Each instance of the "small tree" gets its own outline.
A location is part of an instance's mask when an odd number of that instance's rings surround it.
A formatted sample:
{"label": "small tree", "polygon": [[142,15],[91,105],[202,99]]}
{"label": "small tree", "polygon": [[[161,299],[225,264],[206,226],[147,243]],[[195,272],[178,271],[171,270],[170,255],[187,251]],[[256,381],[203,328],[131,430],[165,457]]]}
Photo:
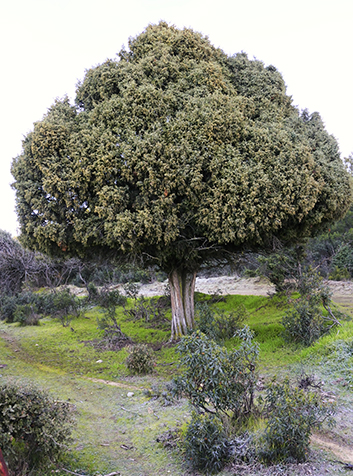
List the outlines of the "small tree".
{"label": "small tree", "polygon": [[12,167],[22,242],[28,247],[52,254],[92,256],[112,250],[122,256],[142,255],[147,263],[157,265],[168,274],[171,292],[172,314],[172,338],[178,338],[194,328],[194,294],[196,274],[202,264],[247,249],[272,248],[275,241],[297,242],[320,230],[323,225],[344,215],[352,200],[352,184],[341,160],[336,140],[328,134],[318,113],[299,112],[286,93],[285,83],[276,68],[248,58],[244,53],[230,56],[211,45],[207,37],[188,29],[181,30],[162,22],[148,27],[138,37],[129,40],[129,48],[120,50],[118,60],[110,60],[88,71],[77,89],[75,107],[66,98],[57,101],[23,141],[23,153],[14,160]]}

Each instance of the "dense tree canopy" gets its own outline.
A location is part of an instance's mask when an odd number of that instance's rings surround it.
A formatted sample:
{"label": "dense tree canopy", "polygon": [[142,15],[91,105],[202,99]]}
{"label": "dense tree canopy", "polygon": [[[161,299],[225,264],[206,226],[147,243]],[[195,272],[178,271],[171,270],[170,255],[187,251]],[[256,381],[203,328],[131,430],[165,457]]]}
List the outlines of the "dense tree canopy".
{"label": "dense tree canopy", "polygon": [[[211,45],[207,38],[189,29],[180,30],[163,23],[150,25],[113,59],[87,71],[84,80],[78,85],[75,106],[66,99],[56,101],[23,142],[23,152],[13,163],[18,214],[21,225],[21,239],[27,246],[47,253],[86,254],[112,248],[123,254],[142,254],[169,274],[173,294],[175,288],[174,317],[179,303],[184,310],[175,321],[172,335],[178,335],[193,325],[193,289],[196,272],[201,263],[222,253],[269,246],[275,240],[295,242],[313,234],[327,223],[343,216],[352,200],[352,185],[341,161],[336,140],[326,132],[319,114],[301,113],[293,106],[280,73],[272,66],[265,67],[260,61],[248,59],[244,53],[229,57]],[[185,317],[185,324],[176,324]]]}

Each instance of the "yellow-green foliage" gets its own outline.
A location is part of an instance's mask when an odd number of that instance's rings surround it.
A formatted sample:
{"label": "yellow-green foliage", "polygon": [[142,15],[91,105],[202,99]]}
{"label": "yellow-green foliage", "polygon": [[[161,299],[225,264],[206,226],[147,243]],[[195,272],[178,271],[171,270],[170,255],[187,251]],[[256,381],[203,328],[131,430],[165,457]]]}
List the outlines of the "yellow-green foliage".
{"label": "yellow-green foliage", "polygon": [[79,83],[74,106],[67,99],[57,100],[24,140],[22,154],[14,160],[12,169],[23,242],[29,247],[54,254],[88,254],[111,248],[121,253],[152,255],[165,271],[181,268],[195,270],[216,250],[239,250],[249,245],[262,248],[273,236],[293,242],[310,235],[325,223],[343,216],[352,201],[352,183],[341,161],[337,141],[327,133],[319,114],[300,113],[287,94],[284,80],[274,66],[266,66],[258,60],[249,60],[245,53],[229,56],[211,44],[208,38],[188,28],[180,29],[162,22],[149,26],[138,36],[129,40],[129,48],[121,50],[117,58],[88,70],[83,81]]}

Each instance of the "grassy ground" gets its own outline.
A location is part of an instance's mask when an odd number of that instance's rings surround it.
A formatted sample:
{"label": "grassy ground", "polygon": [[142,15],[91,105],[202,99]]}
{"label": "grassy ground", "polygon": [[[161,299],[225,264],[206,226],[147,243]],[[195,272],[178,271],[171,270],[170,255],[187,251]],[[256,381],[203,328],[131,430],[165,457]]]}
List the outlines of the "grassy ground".
{"label": "grassy ground", "polygon": [[[107,351],[91,344],[101,339],[102,331],[97,328],[97,320],[101,315],[98,308],[93,308],[82,317],[71,322],[71,326],[64,328],[59,322],[44,318],[37,327],[19,327],[15,324],[0,323],[0,383],[8,381],[30,382],[48,390],[54,398],[70,401],[77,409],[77,426],[69,459],[62,464],[65,469],[81,474],[107,474],[116,471],[124,475],[187,475],[180,453],[167,451],[155,440],[163,433],[184,423],[189,417],[189,409],[185,400],[166,407],[162,394],[166,384],[176,373],[178,357],[173,346],[167,344],[170,332],[168,322],[162,321],[158,323],[133,322],[119,309],[117,315],[122,331],[136,342],[146,342],[156,350],[157,364],[153,375],[138,377],[129,374],[124,363],[127,355],[127,348],[116,351]],[[282,328],[280,322],[287,305],[283,299],[251,296],[228,296],[225,302],[216,305],[228,311],[243,303],[249,313],[248,324],[254,332],[260,347],[260,373],[264,378],[275,373],[296,375],[304,370],[315,373],[325,381],[341,408],[338,426],[330,436],[337,442],[349,438],[353,441],[352,425],[347,424],[353,417],[349,411],[352,401],[350,374],[352,367],[350,350],[340,348],[341,342],[353,340],[353,324],[349,319],[345,320],[339,332],[325,337],[309,349],[299,348],[286,344],[281,336]],[[285,469],[275,468],[238,469],[236,474],[318,474],[342,474],[340,465],[328,462],[326,454],[316,451],[307,465],[296,465]],[[157,397],[151,399],[145,395],[148,389]],[[235,474],[233,469],[222,471],[222,475]],[[70,474],[58,468],[56,475]],[[204,299],[208,296],[197,295],[198,299]],[[231,348],[232,340],[225,344]]]}

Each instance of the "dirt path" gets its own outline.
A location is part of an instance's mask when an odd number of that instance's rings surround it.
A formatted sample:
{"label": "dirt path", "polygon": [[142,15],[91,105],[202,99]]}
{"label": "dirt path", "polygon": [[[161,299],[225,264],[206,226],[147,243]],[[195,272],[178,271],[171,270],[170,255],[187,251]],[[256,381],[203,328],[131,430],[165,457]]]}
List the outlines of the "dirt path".
{"label": "dirt path", "polygon": [[312,435],[311,442],[332,453],[338,458],[338,460],[343,462],[353,464],[353,451],[352,447],[347,446],[340,444],[320,435]]}
{"label": "dirt path", "polygon": [[[250,295],[267,295],[275,292],[275,288],[267,280],[260,278],[240,278],[233,276],[219,276],[207,278],[199,277],[196,280],[196,291],[208,294],[212,294],[218,292],[225,295],[229,294]],[[326,281],[333,293],[333,300],[345,306],[353,307],[353,282],[335,281]],[[149,284],[142,285],[139,290],[139,294],[148,297],[157,296],[163,294],[167,285],[167,281],[163,282],[156,282]]]}

